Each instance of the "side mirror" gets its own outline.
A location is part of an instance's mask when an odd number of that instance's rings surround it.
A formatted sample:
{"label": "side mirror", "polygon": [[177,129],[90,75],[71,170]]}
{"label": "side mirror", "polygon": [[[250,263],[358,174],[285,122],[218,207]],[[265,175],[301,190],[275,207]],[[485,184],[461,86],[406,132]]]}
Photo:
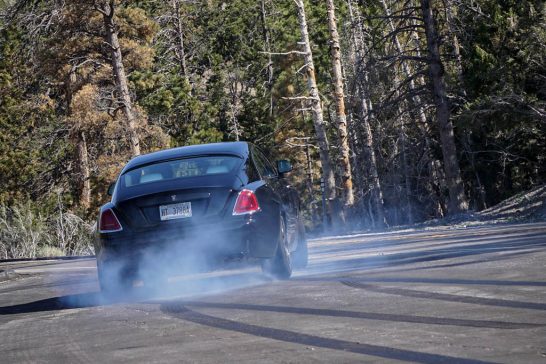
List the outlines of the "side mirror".
{"label": "side mirror", "polygon": [[277,163],[277,167],[279,174],[283,174],[292,171],[292,166],[290,161],[288,160],[278,160]]}
{"label": "side mirror", "polygon": [[108,188],[107,193],[110,196],[112,196],[115,188],[115,182],[113,183],[111,183]]}

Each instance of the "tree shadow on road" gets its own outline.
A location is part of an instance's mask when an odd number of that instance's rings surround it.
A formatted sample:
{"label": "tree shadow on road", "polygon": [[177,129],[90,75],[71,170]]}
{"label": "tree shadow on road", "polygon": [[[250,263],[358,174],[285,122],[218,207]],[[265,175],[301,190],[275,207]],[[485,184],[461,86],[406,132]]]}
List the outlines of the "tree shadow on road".
{"label": "tree shadow on road", "polygon": [[365,268],[380,268],[426,262],[495,253],[520,252],[519,251],[539,248],[543,250],[546,246],[546,242],[543,235],[533,235],[502,241],[506,239],[496,239],[487,243],[482,243],[446,248],[423,250],[386,254],[379,252],[375,255],[369,255],[372,252],[366,252],[368,255],[360,258],[354,258],[346,254],[338,257],[333,253],[331,258],[327,255],[319,260],[312,261],[307,273],[310,274],[327,274],[354,271]]}
{"label": "tree shadow on road", "polygon": [[431,300],[436,300],[450,302],[465,303],[489,306],[515,308],[546,311],[546,304],[541,303],[507,300],[493,298],[489,298],[448,294],[425,291],[415,290],[402,288],[384,287],[376,285],[361,283],[352,279],[347,279],[340,282],[350,287],[386,294]]}

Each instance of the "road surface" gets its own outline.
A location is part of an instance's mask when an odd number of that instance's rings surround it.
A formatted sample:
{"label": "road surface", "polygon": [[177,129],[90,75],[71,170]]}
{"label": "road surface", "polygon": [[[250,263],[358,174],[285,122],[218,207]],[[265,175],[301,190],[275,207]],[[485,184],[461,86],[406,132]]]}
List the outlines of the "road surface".
{"label": "road surface", "polygon": [[0,282],[0,363],[124,363],[128,362],[187,363],[288,363],[419,362],[424,363],[463,362],[546,363],[546,223],[491,226],[462,229],[438,228],[426,231],[411,231],[324,238],[310,241],[310,266],[287,281],[272,281],[262,276],[257,268],[242,268],[170,278],[167,286],[153,296],[140,293],[141,287],[130,297],[107,298],[99,294],[94,260],[0,263],[0,277],[11,277]]}

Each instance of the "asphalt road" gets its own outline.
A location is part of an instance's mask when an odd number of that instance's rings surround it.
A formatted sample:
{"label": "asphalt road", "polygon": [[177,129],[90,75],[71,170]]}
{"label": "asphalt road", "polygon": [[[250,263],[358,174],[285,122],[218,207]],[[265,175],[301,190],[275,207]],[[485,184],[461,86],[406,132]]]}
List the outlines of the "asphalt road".
{"label": "asphalt road", "polygon": [[0,362],[109,363],[142,362],[233,363],[302,363],[313,362],[336,363],[402,361],[429,363],[456,362],[546,363],[546,223],[536,224],[493,226],[463,229],[442,229],[348,236],[310,241],[311,259],[307,270],[297,272],[290,281],[276,282],[263,277],[256,268],[236,269],[171,278],[165,289],[151,298],[140,287],[132,297],[105,298],[99,294],[94,260],[0,263],[0,278],[8,271],[11,278],[0,283]]}

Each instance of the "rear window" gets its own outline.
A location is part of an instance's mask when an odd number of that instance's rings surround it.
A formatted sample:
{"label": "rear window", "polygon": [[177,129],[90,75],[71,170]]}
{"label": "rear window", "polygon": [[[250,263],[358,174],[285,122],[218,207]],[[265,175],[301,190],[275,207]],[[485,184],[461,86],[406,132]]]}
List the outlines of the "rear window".
{"label": "rear window", "polygon": [[204,156],[200,157],[188,158],[176,160],[160,162],[131,170],[121,176],[121,182],[124,187],[130,187],[154,182],[204,176],[211,176],[231,173],[243,162],[241,158],[233,156]]}

